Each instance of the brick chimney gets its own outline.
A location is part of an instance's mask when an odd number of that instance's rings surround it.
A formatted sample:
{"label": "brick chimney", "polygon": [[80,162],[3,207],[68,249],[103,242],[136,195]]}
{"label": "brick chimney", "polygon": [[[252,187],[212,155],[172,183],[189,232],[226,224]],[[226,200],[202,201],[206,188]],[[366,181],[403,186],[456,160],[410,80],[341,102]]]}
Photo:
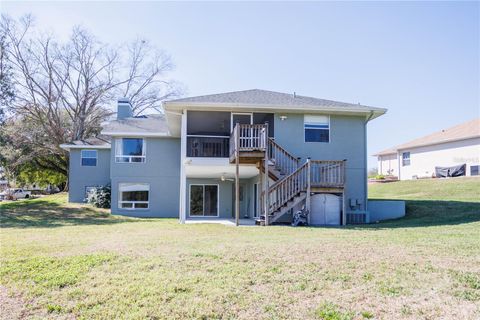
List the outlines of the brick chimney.
{"label": "brick chimney", "polygon": [[120,98],[119,100],[118,98],[117,113],[117,118],[118,120],[133,116],[132,106],[128,98]]}

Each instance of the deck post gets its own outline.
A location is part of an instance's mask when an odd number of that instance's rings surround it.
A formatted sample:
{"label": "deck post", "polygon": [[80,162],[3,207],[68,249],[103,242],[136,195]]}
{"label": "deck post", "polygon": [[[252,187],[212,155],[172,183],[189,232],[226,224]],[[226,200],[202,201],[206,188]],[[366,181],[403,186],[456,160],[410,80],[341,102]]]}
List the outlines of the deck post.
{"label": "deck post", "polygon": [[235,186],[235,220],[236,226],[239,226],[240,212],[240,197],[239,164],[239,159],[240,155],[239,148],[240,148],[239,143],[240,139],[239,134],[240,134],[239,130],[240,128],[239,124],[236,124],[235,129],[235,161],[236,165]]}
{"label": "deck post", "polygon": [[269,226],[269,192],[268,194],[269,185],[268,166],[269,168],[268,141],[268,123],[269,122],[265,123],[265,147],[264,168],[264,210],[265,222],[265,226]]}
{"label": "deck post", "polygon": [[347,223],[347,215],[346,211],[347,207],[346,200],[346,167],[347,159],[343,160],[343,168],[342,172],[343,178],[343,183],[342,202],[342,212],[343,210],[342,217],[342,225],[344,225],[344,227]]}
{"label": "deck post", "polygon": [[311,206],[311,161],[310,157],[307,157],[307,187],[306,202],[305,207],[308,212],[307,220],[310,225],[310,220],[311,212],[310,214]]}

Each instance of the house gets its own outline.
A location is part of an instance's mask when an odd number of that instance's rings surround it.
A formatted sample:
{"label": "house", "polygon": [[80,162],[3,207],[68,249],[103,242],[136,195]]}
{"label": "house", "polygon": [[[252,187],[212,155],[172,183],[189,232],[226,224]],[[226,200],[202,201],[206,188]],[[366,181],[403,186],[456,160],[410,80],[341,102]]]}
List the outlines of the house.
{"label": "house", "polygon": [[378,173],[384,175],[393,175],[402,180],[412,179],[426,177],[432,177],[439,174],[435,171],[447,171],[446,175],[460,166],[459,174],[463,174],[467,176],[474,176],[479,175],[480,161],[480,118],[472,120],[408,142],[380,152],[376,154],[378,161]]}
{"label": "house", "polygon": [[368,122],[385,113],[385,109],[276,92],[255,89],[250,90],[208,95],[167,101],[163,103],[164,114],[156,115],[133,116],[130,102],[125,98],[118,101],[117,119],[111,121],[103,127],[102,134],[110,139],[99,138],[75,142],[61,146],[70,151],[69,198],[71,202],[82,202],[90,187],[108,184],[112,186],[112,213],[140,217],[177,217],[182,223],[197,219],[235,219],[238,225],[240,219],[256,219],[266,224],[291,220],[293,210],[305,207],[311,211],[310,220],[311,224],[345,224],[351,222],[368,222],[367,193],[367,170],[366,135]]}

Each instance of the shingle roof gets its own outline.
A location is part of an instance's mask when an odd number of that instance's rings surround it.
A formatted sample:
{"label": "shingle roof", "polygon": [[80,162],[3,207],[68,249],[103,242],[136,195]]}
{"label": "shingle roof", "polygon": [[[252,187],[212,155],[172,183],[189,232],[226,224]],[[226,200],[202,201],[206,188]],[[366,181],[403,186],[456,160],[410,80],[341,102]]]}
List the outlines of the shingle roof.
{"label": "shingle roof", "polygon": [[113,120],[109,122],[103,126],[102,134],[110,135],[130,133],[137,135],[162,136],[169,135],[168,122],[163,114],[152,114],[149,115]]}
{"label": "shingle roof", "polygon": [[480,117],[461,124],[436,132],[426,136],[421,137],[400,145],[382,151],[378,153],[374,154],[375,156],[382,155],[392,154],[404,149],[437,144],[454,141],[463,140],[471,138],[480,137]]}
{"label": "shingle roof", "polygon": [[371,107],[363,105],[335,101],[304,96],[257,89],[238,91],[200,96],[171,100],[163,103],[167,110],[169,106],[180,104],[190,105],[191,104],[214,104],[248,106],[262,106],[285,107],[293,109],[301,109],[306,108],[313,109],[317,108],[328,109],[365,109],[365,111],[377,111],[384,113],[386,109]]}
{"label": "shingle roof", "polygon": [[61,144],[60,147],[67,150],[74,148],[97,148],[106,149],[110,148],[110,138],[105,136],[99,135],[98,136],[89,138],[82,140],[76,140],[66,144]]}

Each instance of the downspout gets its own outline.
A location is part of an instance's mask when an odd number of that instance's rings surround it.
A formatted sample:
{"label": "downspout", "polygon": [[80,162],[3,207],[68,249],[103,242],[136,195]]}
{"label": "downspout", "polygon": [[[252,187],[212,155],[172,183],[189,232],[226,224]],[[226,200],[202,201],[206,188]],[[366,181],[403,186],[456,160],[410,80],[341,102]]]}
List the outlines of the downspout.
{"label": "downspout", "polygon": [[365,219],[365,223],[369,223],[370,221],[370,216],[368,210],[368,165],[367,144],[367,126],[368,122],[372,119],[374,115],[374,111],[371,111],[365,122],[364,127],[365,125],[364,134],[364,138],[365,144],[364,142],[365,166],[364,176],[365,182],[365,196],[364,203]]}

